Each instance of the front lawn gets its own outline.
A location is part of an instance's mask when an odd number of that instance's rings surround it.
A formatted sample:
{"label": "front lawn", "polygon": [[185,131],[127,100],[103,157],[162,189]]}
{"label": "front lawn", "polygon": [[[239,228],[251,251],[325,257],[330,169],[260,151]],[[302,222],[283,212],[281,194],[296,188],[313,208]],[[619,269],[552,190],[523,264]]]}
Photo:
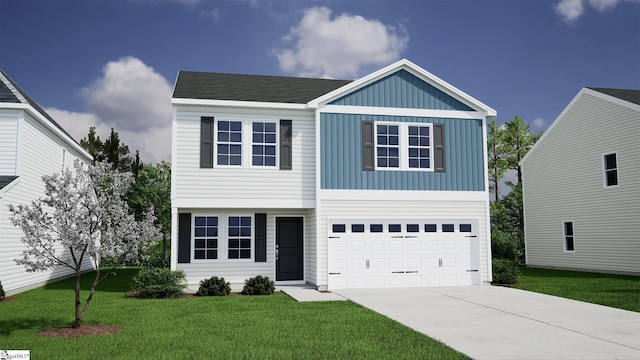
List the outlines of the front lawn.
{"label": "front lawn", "polygon": [[[70,339],[39,337],[35,333],[48,328],[71,325],[73,321],[73,280],[66,280],[17,295],[19,300],[0,303],[0,349],[30,349],[32,358],[97,359],[173,359],[177,358],[210,359],[466,359],[466,357],[442,344],[376,313],[349,302],[298,303],[285,295],[261,296],[197,297],[167,300],[151,300],[126,298],[124,294],[130,287],[130,280],[137,270],[123,269],[100,285],[83,323],[115,325],[123,328],[119,334]],[[91,273],[83,281],[86,289]]]}
{"label": "front lawn", "polygon": [[518,283],[515,287],[531,291],[597,304],[633,311],[640,312],[640,277],[608,274],[556,270],[521,267],[521,272]]}

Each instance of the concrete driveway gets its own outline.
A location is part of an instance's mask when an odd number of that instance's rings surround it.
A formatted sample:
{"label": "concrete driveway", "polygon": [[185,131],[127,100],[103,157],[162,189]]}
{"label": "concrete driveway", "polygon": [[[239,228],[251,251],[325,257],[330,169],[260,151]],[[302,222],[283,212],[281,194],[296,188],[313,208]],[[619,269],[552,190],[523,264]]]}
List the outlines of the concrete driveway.
{"label": "concrete driveway", "polygon": [[442,342],[474,359],[640,359],[640,313],[633,312],[510,288],[487,286],[455,287],[404,288],[392,289],[360,289],[338,290],[334,292],[360,305],[375,311]]}

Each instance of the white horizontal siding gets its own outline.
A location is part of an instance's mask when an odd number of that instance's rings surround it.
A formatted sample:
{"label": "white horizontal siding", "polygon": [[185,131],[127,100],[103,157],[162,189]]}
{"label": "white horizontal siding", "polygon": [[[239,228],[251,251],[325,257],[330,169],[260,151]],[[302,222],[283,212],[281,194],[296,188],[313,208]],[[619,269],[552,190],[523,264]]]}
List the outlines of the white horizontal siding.
{"label": "white horizontal siding", "polygon": [[[230,108],[177,106],[174,122],[172,165],[172,199],[184,204],[191,200],[198,201],[217,200],[221,201],[230,200],[238,201],[238,207],[244,206],[242,200],[306,200],[313,201],[315,197],[315,127],[313,113],[305,111],[279,110],[267,109],[259,111],[246,109],[241,112]],[[219,120],[227,118],[245,118],[276,121],[283,119],[292,120],[293,132],[292,170],[249,168],[226,168],[200,169],[200,120],[201,116],[212,116]],[[244,147],[243,151],[251,151]]]}
{"label": "white horizontal siding", "polygon": [[[66,162],[73,162],[79,155],[75,150],[71,149],[61,139],[54,135],[29,115],[25,115],[24,119],[20,120],[18,161],[20,170],[20,179],[17,185],[8,190],[0,201],[0,243],[2,243],[2,250],[0,254],[0,280],[5,290],[10,294],[59,277],[71,274],[71,270],[67,268],[62,268],[41,272],[26,272],[24,267],[15,264],[14,259],[19,257],[26,248],[20,240],[22,236],[21,230],[12,225],[9,220],[10,214],[6,205],[27,204],[34,200],[44,197],[44,187],[41,177],[61,171],[63,147],[67,149]],[[88,260],[85,264],[84,269],[90,269],[92,265]],[[58,248],[59,252],[64,253],[63,248]]]}
{"label": "white horizontal siding", "polygon": [[492,281],[488,276],[489,272],[489,262],[487,258],[488,249],[486,215],[486,202],[469,201],[465,202],[417,201],[395,201],[353,200],[346,201],[334,200],[323,200],[320,204],[320,214],[318,224],[318,242],[319,262],[317,268],[318,286],[327,285],[327,263],[328,219],[365,219],[369,218],[386,219],[477,219],[479,223],[479,234],[481,261],[481,278],[482,282]]}
{"label": "white horizontal siding", "polygon": [[0,175],[13,175],[17,174],[16,164],[17,154],[17,143],[18,121],[22,116],[23,110],[8,110],[0,109]]}
{"label": "white horizontal siding", "polygon": [[[588,94],[583,94],[574,103],[556,122],[543,140],[528,157],[523,165],[524,178],[525,228],[527,263],[533,266],[539,266],[640,273],[640,180],[640,145],[640,112],[612,103]],[[619,187],[604,188],[603,154],[617,152]],[[564,252],[563,221],[573,221],[574,229],[575,252]]]}
{"label": "white horizontal siding", "polygon": [[[258,275],[266,276],[275,281],[275,218],[284,216],[304,217],[305,225],[304,241],[305,263],[305,279],[309,278],[308,267],[309,250],[313,251],[313,242],[315,238],[314,226],[310,226],[313,215],[313,210],[269,209],[201,209],[179,209],[179,213],[204,214],[248,214],[263,213],[267,214],[267,262],[229,261],[202,261],[187,263],[177,263],[176,269],[184,271],[190,291],[197,291],[200,281],[214,276],[223,277],[230,283],[234,291],[241,290],[245,280]],[[177,243],[177,239],[172,239],[173,242]],[[251,251],[255,250],[255,244]]]}

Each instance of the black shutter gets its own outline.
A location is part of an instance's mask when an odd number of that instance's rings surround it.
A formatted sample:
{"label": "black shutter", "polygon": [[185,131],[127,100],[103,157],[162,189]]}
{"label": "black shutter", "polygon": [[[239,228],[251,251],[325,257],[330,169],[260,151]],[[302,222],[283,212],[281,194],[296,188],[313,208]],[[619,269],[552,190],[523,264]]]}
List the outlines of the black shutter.
{"label": "black shutter", "polygon": [[444,124],[434,124],[433,128],[434,132],[434,170],[437,172],[444,172],[446,168],[445,163],[445,146],[444,141],[445,133]]}
{"label": "black shutter", "polygon": [[178,226],[178,263],[190,263],[191,253],[191,213],[179,213]]}
{"label": "black shutter", "polygon": [[213,168],[214,144],[214,117],[201,117],[201,129],[200,152],[200,168]]}
{"label": "black shutter", "polygon": [[255,214],[255,262],[266,262],[266,237],[267,228],[266,219],[266,214]]}
{"label": "black shutter", "polygon": [[280,120],[280,142],[279,149],[280,153],[279,157],[280,161],[280,170],[292,170],[292,120]]}
{"label": "black shutter", "polygon": [[374,122],[370,121],[362,121],[362,151],[363,171],[370,171],[375,170],[375,157],[374,130]]}

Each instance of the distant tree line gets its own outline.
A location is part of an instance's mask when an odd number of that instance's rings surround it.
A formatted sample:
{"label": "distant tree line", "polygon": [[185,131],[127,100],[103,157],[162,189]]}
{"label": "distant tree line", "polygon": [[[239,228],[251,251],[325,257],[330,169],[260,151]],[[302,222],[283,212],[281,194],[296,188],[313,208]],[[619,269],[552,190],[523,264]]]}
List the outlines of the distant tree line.
{"label": "distant tree line", "polygon": [[160,229],[161,239],[158,239],[157,245],[148,250],[152,253],[144,257],[154,266],[169,267],[170,232],[171,228],[170,186],[171,180],[170,163],[162,161],[154,165],[144,165],[140,159],[139,150],[135,150],[135,155],[132,157],[128,146],[121,141],[118,133],[112,127],[109,137],[102,141],[96,131],[95,127],[90,127],[88,135],[80,141],[80,145],[94,158],[92,165],[104,161],[110,164],[112,169],[122,173],[133,173],[134,181],[129,188],[127,195],[128,206],[138,220],[142,219],[147,209],[152,209],[155,219],[155,225]]}

